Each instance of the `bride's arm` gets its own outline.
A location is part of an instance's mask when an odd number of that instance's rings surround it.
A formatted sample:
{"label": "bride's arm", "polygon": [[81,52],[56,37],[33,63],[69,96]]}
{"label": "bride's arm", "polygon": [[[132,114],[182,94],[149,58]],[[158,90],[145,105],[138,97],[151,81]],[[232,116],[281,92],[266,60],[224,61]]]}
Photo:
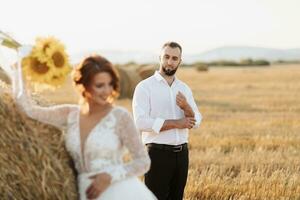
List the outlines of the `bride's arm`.
{"label": "bride's arm", "polygon": [[131,115],[128,111],[124,109],[119,117],[119,122],[117,125],[117,133],[119,136],[123,145],[128,149],[131,156],[131,161],[122,166],[119,167],[119,169],[115,169],[110,175],[112,176],[112,182],[124,178],[131,176],[141,176],[149,170],[150,164],[150,159],[144,145],[143,145],[141,140],[140,135],[137,130]]}
{"label": "bride's arm", "polygon": [[22,109],[28,116],[41,122],[53,125],[59,128],[64,128],[67,122],[67,118],[69,113],[72,109],[75,109],[75,106],[71,105],[60,105],[47,107],[43,107],[38,105],[31,99],[30,94],[26,91],[24,82],[23,78],[21,65],[20,62],[13,67],[12,85],[13,95],[15,99],[16,103],[20,109]]}

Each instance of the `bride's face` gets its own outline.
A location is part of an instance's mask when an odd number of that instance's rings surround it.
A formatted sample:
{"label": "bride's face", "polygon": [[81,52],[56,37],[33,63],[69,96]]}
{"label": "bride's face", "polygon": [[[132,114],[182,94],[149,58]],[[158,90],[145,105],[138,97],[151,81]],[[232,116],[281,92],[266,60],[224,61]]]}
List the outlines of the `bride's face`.
{"label": "bride's face", "polygon": [[87,89],[85,93],[87,100],[101,105],[105,105],[112,102],[112,97],[113,89],[112,78],[110,74],[106,72],[100,72],[93,76],[93,78],[90,83],[90,85]]}

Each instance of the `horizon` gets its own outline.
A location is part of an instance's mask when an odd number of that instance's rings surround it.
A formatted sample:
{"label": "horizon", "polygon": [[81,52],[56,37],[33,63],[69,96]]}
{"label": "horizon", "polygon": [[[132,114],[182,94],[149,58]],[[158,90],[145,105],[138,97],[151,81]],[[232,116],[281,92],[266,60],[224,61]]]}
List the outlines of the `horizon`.
{"label": "horizon", "polygon": [[93,50],[136,51],[159,52],[161,47],[164,42],[172,40],[180,43],[187,54],[195,54],[226,46],[247,46],[282,49],[291,49],[300,48],[300,28],[297,24],[300,17],[298,10],[300,2],[296,0],[290,0],[277,2],[270,0],[247,0],[243,1],[229,0],[225,2],[216,0],[188,0],[184,2],[177,0],[167,0],[162,2],[157,0],[150,1],[132,0],[125,1],[113,0],[106,2],[101,2],[94,0],[84,1],[80,0],[72,2],[53,0],[37,1],[33,0],[23,1],[11,0],[3,3],[3,9],[0,14],[1,30],[10,34],[23,44],[32,44],[36,37],[54,36],[62,41],[70,54]]}
{"label": "horizon", "polygon": [[[223,46],[208,50],[203,52],[195,53],[183,53],[182,57],[184,65],[194,64],[199,62],[204,63],[223,61],[235,62],[237,63],[243,60],[250,59],[254,61],[257,60],[264,60],[271,63],[282,62],[290,63],[288,62],[300,62],[300,48],[286,49],[272,48],[262,47],[234,45],[230,46],[227,46]],[[106,57],[115,64],[126,64],[130,63],[145,64],[151,64],[158,63],[159,53],[160,52],[131,50],[98,49],[78,52],[71,54],[69,54],[70,58],[70,62],[74,64],[79,62],[83,58],[92,54],[98,54],[102,55]],[[271,58],[255,56],[250,55],[258,51],[265,50],[269,52],[280,51],[284,51],[297,50],[296,57],[290,58]],[[2,64],[4,68],[9,63],[13,63],[17,59],[17,55],[14,50],[3,47],[0,50],[0,64]],[[238,54],[236,50],[234,54],[230,53],[231,58],[225,58],[228,57],[228,52],[233,49],[239,49]],[[219,58],[215,58],[203,59],[203,58],[208,56],[210,57],[218,54]],[[244,54],[241,50],[246,47],[246,56],[240,56]],[[249,49],[254,51],[250,52]],[[5,69],[7,71],[11,70]],[[225,49],[226,51],[222,51]]]}

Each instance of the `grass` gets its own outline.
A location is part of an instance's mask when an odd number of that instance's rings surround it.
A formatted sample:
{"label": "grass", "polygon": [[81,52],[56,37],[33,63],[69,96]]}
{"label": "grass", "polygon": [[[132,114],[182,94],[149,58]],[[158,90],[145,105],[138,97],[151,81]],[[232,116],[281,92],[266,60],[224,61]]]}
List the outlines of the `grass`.
{"label": "grass", "polygon": [[200,129],[192,130],[190,136],[190,167],[188,183],[186,189],[185,200],[198,199],[300,199],[300,111],[300,65],[260,68],[247,68],[235,69],[231,68],[221,69],[212,69],[207,73],[195,73],[192,68],[180,72],[179,77],[188,83],[194,92],[194,96],[204,117],[203,122]]}
{"label": "grass", "polygon": [[[201,127],[190,132],[190,165],[189,176],[185,194],[185,200],[244,199],[258,200],[263,199],[300,199],[300,65],[277,65],[272,67],[216,68],[211,67],[208,72],[199,72],[194,68],[179,69],[178,77],[184,81],[192,88],[195,99],[203,116]],[[76,102],[70,88],[65,87],[57,94],[67,94],[63,91],[68,91],[69,96],[64,95],[63,99],[61,95],[43,94],[44,98],[58,102]],[[116,104],[125,106],[131,111],[131,99],[117,100]]]}

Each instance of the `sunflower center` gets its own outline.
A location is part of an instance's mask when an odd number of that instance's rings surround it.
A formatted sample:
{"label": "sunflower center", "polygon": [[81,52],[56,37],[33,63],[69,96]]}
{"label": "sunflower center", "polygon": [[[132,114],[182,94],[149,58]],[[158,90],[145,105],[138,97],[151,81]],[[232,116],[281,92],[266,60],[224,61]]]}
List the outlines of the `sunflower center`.
{"label": "sunflower center", "polygon": [[57,80],[61,77],[55,75],[53,76],[52,77],[53,80]]}
{"label": "sunflower center", "polygon": [[46,52],[46,49],[49,48],[50,45],[49,44],[45,44],[43,48],[43,52]]}
{"label": "sunflower center", "polygon": [[31,67],[33,71],[39,74],[44,74],[48,72],[49,71],[49,67],[45,64],[47,63],[42,63],[40,62],[35,58],[34,57],[31,63]]}
{"label": "sunflower center", "polygon": [[58,68],[60,68],[64,66],[65,62],[63,55],[59,52],[55,52],[52,56],[53,61],[55,66]]}

